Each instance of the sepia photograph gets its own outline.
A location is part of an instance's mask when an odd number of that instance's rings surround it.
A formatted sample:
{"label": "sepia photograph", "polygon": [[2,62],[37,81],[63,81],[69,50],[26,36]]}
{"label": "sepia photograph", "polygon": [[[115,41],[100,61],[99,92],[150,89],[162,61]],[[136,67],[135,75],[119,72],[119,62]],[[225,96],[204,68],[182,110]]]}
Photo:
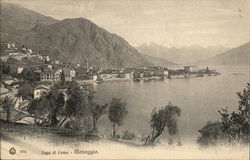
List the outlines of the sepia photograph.
{"label": "sepia photograph", "polygon": [[0,159],[44,160],[65,159],[169,159],[249,160],[250,130],[250,0],[244,0],[0,0],[0,125]]}

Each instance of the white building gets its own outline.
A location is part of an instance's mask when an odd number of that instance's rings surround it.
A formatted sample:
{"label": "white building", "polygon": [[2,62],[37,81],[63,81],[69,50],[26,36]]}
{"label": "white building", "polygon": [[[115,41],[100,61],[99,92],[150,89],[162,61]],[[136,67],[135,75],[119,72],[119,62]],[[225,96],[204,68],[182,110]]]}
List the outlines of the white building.
{"label": "white building", "polygon": [[54,82],[52,81],[57,81],[61,80],[61,77],[62,69],[57,69],[51,70],[53,69],[48,69],[42,72],[40,72],[40,81],[49,81]]}
{"label": "white building", "polygon": [[41,59],[44,61],[48,61],[46,62],[50,61],[50,57],[48,56],[41,56]]}
{"label": "white building", "polygon": [[198,67],[196,66],[184,66],[184,71],[187,72],[194,72],[198,71]]}
{"label": "white building", "polygon": [[92,80],[96,81],[98,79],[97,75],[93,75],[92,78]]}
{"label": "white building", "polygon": [[44,85],[40,85],[35,88],[34,89],[34,99],[38,99],[39,98],[43,95],[45,95],[49,92],[50,88]]}
{"label": "white building", "polygon": [[54,64],[58,64],[56,65],[60,64],[60,61],[59,60],[55,60],[54,63]]}
{"label": "white building", "polygon": [[76,77],[76,73],[75,69],[71,68],[64,68],[63,71],[65,76],[65,80],[67,81],[71,81]]}
{"label": "white building", "polygon": [[32,49],[28,49],[27,51],[31,54],[33,53]]}
{"label": "white building", "polygon": [[15,66],[11,67],[11,72],[19,74],[21,74],[24,69],[24,67],[22,66]]}
{"label": "white building", "polygon": [[2,43],[3,48],[6,49],[15,49],[16,47],[14,42],[8,42],[6,43]]}
{"label": "white building", "polygon": [[53,67],[50,63],[49,65],[48,63],[47,68],[52,69]]}

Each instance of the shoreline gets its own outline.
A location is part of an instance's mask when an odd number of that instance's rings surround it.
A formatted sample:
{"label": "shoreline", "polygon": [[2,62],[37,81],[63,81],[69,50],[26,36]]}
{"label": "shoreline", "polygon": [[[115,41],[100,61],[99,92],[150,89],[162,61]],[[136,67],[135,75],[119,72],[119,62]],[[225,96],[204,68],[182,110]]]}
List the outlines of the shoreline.
{"label": "shoreline", "polygon": [[111,82],[128,81],[132,81],[136,82],[143,81],[157,81],[161,80],[176,79],[188,79],[193,78],[208,77],[212,76],[211,77],[220,75],[220,73],[216,72],[218,73],[206,74],[185,74],[175,75],[171,75],[168,77],[162,77],[154,76],[150,77],[136,78],[133,79],[129,78],[116,78],[101,80],[76,80],[77,83],[82,84],[99,84],[107,82]]}

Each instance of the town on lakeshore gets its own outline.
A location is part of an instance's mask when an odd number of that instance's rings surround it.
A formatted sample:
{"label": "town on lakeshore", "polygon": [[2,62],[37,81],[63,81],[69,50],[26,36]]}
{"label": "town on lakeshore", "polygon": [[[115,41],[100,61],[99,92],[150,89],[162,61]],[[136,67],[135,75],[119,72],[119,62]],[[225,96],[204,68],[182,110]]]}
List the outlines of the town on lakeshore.
{"label": "town on lakeshore", "polygon": [[[79,64],[61,63],[58,59],[52,58],[47,54],[45,54],[41,51],[32,49],[24,45],[16,46],[14,42],[3,42],[1,46],[4,53],[1,57],[2,65],[8,69],[9,69],[12,74],[20,75],[23,71],[27,70],[34,73],[38,77],[37,80],[43,82],[51,82],[55,83],[61,80],[62,73],[64,75],[66,81],[71,81],[73,80],[82,84],[92,83],[97,82],[121,80],[133,80],[137,81],[144,80],[155,80],[183,78],[187,78],[209,76],[214,76],[220,74],[216,70],[212,70],[207,67],[202,69],[197,66],[193,65],[184,66],[182,69],[168,69],[168,67],[162,66],[144,66],[136,68],[98,68],[93,65],[95,64],[89,64],[88,59],[85,60],[85,65],[82,66]],[[5,82],[6,81],[11,77],[4,77]]]}
{"label": "town on lakeshore", "polygon": [[[21,123],[29,123],[31,122],[23,119],[21,119],[29,114],[24,111],[31,102],[27,95],[23,95],[23,91],[32,92],[27,94],[34,99],[39,99],[44,94],[48,94],[50,90],[54,85],[58,85],[62,81],[69,82],[73,81],[78,83],[85,92],[93,92],[92,83],[101,83],[107,81],[116,81],[129,80],[137,82],[138,81],[145,82],[153,80],[178,79],[208,76],[215,76],[221,74],[214,70],[210,70],[208,67],[204,69],[199,69],[198,66],[191,65],[185,66],[181,69],[169,69],[163,66],[154,66],[134,68],[98,68],[94,67],[94,64],[89,64],[87,58],[84,67],[79,64],[62,63],[58,60],[54,59],[40,51],[29,48],[29,46],[22,45],[18,46],[13,42],[2,42],[1,47],[2,53],[4,53],[1,57],[2,78],[1,81],[1,93],[0,97],[2,98],[10,96],[16,99],[15,102],[15,107],[17,110],[22,112],[23,116],[11,116],[15,121],[22,120]],[[65,101],[67,98],[66,87],[61,86],[61,91],[65,96]],[[25,83],[25,80],[36,83],[29,84]]]}
{"label": "town on lakeshore", "polygon": [[135,0],[74,0],[1,0],[0,5],[1,14],[0,29],[0,139],[0,159],[204,159],[248,159],[249,147],[250,112],[249,54],[250,50],[249,33],[249,5],[241,0],[200,1],[192,0],[173,1]]}

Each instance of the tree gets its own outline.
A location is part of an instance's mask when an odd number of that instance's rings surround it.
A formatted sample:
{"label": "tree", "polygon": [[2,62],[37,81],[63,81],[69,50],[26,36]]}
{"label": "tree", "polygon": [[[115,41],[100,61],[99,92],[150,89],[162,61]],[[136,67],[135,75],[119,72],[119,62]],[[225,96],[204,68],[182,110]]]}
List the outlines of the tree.
{"label": "tree", "polygon": [[1,66],[0,64],[1,70],[0,68],[1,72],[2,73],[9,75],[11,74],[11,71],[10,66],[5,63],[1,61],[0,60]]}
{"label": "tree", "polygon": [[113,133],[112,135],[114,139],[116,136],[116,123],[119,127],[120,126],[123,124],[123,120],[127,114],[128,112],[126,108],[126,103],[121,101],[121,99],[117,98],[113,98],[110,104],[108,116],[113,126]]}
{"label": "tree", "polygon": [[151,122],[151,127],[153,130],[151,135],[146,142],[146,144],[151,144],[155,143],[155,141],[163,132],[166,127],[168,130],[169,135],[174,135],[177,133],[178,129],[177,123],[178,119],[181,115],[181,109],[177,106],[175,106],[170,103],[168,105],[161,108],[157,110],[155,107],[152,111],[151,118],[150,124]]}
{"label": "tree", "polygon": [[98,104],[95,102],[94,101],[94,97],[93,95],[89,95],[89,103],[92,116],[93,124],[93,131],[97,130],[97,122],[103,115],[108,113],[108,104],[104,104],[102,105]]}
{"label": "tree", "polygon": [[122,139],[125,140],[133,140],[135,137],[135,133],[131,132],[130,132],[127,130],[124,132],[123,133]]}
{"label": "tree", "polygon": [[107,113],[108,104],[102,104],[104,105],[97,104],[95,104],[91,106],[91,110],[93,121],[93,130],[96,130],[97,129],[96,124],[97,126],[97,122],[104,114],[108,114]]}
{"label": "tree", "polygon": [[201,135],[198,139],[197,141],[201,146],[216,145],[222,142],[224,139],[225,138],[223,133],[222,130],[222,123],[220,122],[213,122],[208,121],[206,125],[200,130],[199,131]]}
{"label": "tree", "polygon": [[198,139],[198,143],[201,145],[213,145],[223,143],[234,144],[238,143],[245,144],[249,144],[250,118],[250,107],[249,103],[250,99],[250,83],[247,83],[247,85],[245,89],[243,89],[243,92],[237,92],[237,94],[239,98],[239,103],[238,110],[231,113],[229,112],[227,108],[223,108],[218,111],[221,117],[221,121],[212,123],[210,122],[206,125],[200,130],[199,131],[201,135]]}
{"label": "tree", "polygon": [[25,83],[21,85],[18,89],[18,91],[17,96],[21,97],[21,96],[25,99],[32,99],[33,97],[33,93],[34,85],[29,83]]}
{"label": "tree", "polygon": [[61,124],[67,119],[72,116],[74,116],[80,118],[85,114],[87,114],[87,112],[86,108],[88,100],[86,99],[88,98],[81,89],[77,82],[73,82],[73,81],[68,84],[67,91],[66,91],[69,98],[68,99],[66,102],[66,110],[64,119],[62,120],[60,124]]}
{"label": "tree", "polygon": [[35,81],[39,81],[40,79],[40,75],[38,73],[34,72],[32,68],[25,68],[21,73],[22,78],[26,79],[24,80],[33,81],[31,82]]}
{"label": "tree", "polygon": [[222,131],[228,139],[229,143],[249,143],[250,119],[250,103],[249,105],[250,99],[250,83],[247,83],[247,84],[246,88],[244,88],[242,93],[240,92],[235,93],[238,95],[239,99],[239,103],[238,110],[231,113],[228,112],[227,108],[223,109],[222,107],[222,109],[218,111],[221,116],[222,126]]}
{"label": "tree", "polygon": [[49,102],[47,98],[43,95],[40,99],[36,99],[32,101],[27,110],[29,113],[35,116],[35,121],[37,124],[41,124],[40,121],[41,119],[42,121],[42,123],[48,120],[47,116],[49,115]]}
{"label": "tree", "polygon": [[49,105],[49,112],[50,124],[52,125],[56,125],[60,122],[57,119],[57,115],[58,115],[63,112],[63,107],[65,103],[64,99],[64,95],[57,90],[56,88],[52,88],[48,95],[45,97],[48,99]]}
{"label": "tree", "polygon": [[0,105],[1,105],[3,110],[6,114],[6,121],[10,122],[8,121],[10,121],[10,117],[11,111],[12,110],[14,106],[14,102],[13,99],[7,96],[7,97],[2,98],[4,99],[0,99]]}
{"label": "tree", "polygon": [[62,71],[61,76],[61,80],[63,85],[64,85],[66,80],[65,79],[65,75],[64,71]]}

